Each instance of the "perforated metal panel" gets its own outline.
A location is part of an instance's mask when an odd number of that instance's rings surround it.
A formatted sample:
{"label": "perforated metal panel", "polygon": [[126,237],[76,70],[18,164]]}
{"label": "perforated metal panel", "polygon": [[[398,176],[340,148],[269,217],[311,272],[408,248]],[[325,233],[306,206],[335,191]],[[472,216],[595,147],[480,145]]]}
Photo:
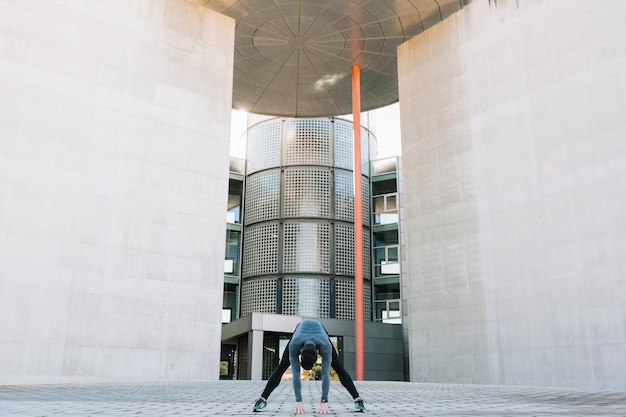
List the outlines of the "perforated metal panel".
{"label": "perforated metal panel", "polygon": [[326,318],[330,317],[330,287],[328,278],[299,276],[297,277],[285,277],[283,281],[283,314],[292,315],[298,315],[308,317]]}
{"label": "perforated metal panel", "polygon": [[[338,279],[336,282],[336,318],[344,320],[355,320],[355,282],[352,280]],[[366,280],[363,287],[364,309],[364,316],[366,320],[370,320],[371,314],[371,290],[368,282]]]}
{"label": "perforated metal panel", "polygon": [[330,273],[330,223],[306,222],[284,222],[283,269],[286,272],[309,272]]}
{"label": "perforated metal panel", "polygon": [[249,176],[246,181],[245,216],[245,223],[249,224],[264,220],[270,220],[279,218],[279,205],[278,203],[280,195],[280,170],[274,170],[260,172]]}
{"label": "perforated metal panel", "polygon": [[353,125],[344,121],[336,120],[334,124],[335,126],[335,166],[343,169],[352,170],[353,166]]}
{"label": "perforated metal panel", "polygon": [[368,131],[362,127],[360,134],[361,143],[360,147],[361,155],[361,170],[362,175],[369,177],[369,169],[370,165],[369,160],[369,143],[370,141]]}
{"label": "perforated metal panel", "polygon": [[331,178],[329,169],[322,170],[318,169],[285,169],[284,213],[284,217],[314,217],[329,218],[331,201],[330,197],[331,189]]}
{"label": "perforated metal panel", "polygon": [[[335,227],[335,271],[337,275],[354,275],[354,226],[346,224],[337,224]],[[371,258],[370,249],[370,241],[371,243],[370,230],[367,228],[363,228],[363,271],[366,276],[369,274]]]}
{"label": "perforated metal panel", "polygon": [[[336,317],[354,319],[354,227],[352,223],[354,218],[353,135],[351,122],[326,119],[286,119],[259,123],[250,130],[255,144],[249,150],[249,158],[255,159],[247,174],[244,222],[244,240],[242,270],[245,283],[242,287],[242,314],[276,310],[277,283],[281,273],[282,313],[314,317],[331,317],[331,283],[338,279]],[[368,276],[370,257],[369,242],[370,192],[367,167],[369,167],[367,130],[362,129],[362,155],[363,159],[362,194],[364,229],[364,275]],[[269,149],[260,149],[261,144],[266,144]],[[368,294],[366,304],[371,301]]]}
{"label": "perforated metal panel", "polygon": [[242,287],[242,316],[255,312],[276,313],[277,282],[275,278],[261,278],[263,279],[244,280]]}
{"label": "perforated metal panel", "polygon": [[354,217],[354,195],[353,177],[352,172],[337,169],[335,172],[335,219],[340,220],[348,221],[352,222]]}
{"label": "perforated metal panel", "polygon": [[364,284],[363,288],[364,308],[364,314],[365,320],[370,320],[372,316],[372,297],[371,290],[370,281],[365,281]]}
{"label": "perforated metal panel", "polygon": [[370,276],[371,264],[371,250],[370,252],[371,244],[371,236],[370,229],[364,227],[363,230],[363,269],[365,277]]}
{"label": "perforated metal panel", "polygon": [[369,225],[371,216],[371,212],[370,208],[371,204],[371,192],[368,178],[362,177],[362,186],[361,184],[362,190],[362,220],[364,225]]}
{"label": "perforated metal panel", "polygon": [[243,259],[243,276],[246,277],[258,275],[275,274],[279,271],[277,267],[278,261],[278,223],[265,223],[252,226],[246,228],[244,236]]}
{"label": "perforated metal panel", "polygon": [[276,167],[280,165],[281,133],[281,119],[276,119],[262,122],[248,131],[247,150],[247,173],[250,174],[266,168]]}
{"label": "perforated metal panel", "polygon": [[336,318],[344,320],[355,320],[355,283],[351,280],[336,280]]}
{"label": "perforated metal panel", "polygon": [[284,165],[318,165],[331,166],[330,141],[330,119],[288,119],[286,122],[284,154]]}
{"label": "perforated metal panel", "polygon": [[352,225],[337,224],[335,228],[335,237],[336,241],[335,246],[335,273],[339,275],[354,275],[354,229]]}

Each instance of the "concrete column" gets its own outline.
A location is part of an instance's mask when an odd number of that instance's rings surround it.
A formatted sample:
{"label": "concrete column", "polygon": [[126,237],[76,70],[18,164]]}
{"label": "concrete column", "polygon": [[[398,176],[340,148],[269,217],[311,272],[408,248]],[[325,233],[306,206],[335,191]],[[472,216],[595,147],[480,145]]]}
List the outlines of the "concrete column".
{"label": "concrete column", "polygon": [[411,363],[411,381],[566,386],[626,389],[626,305],[623,298],[626,293],[626,146],[626,22],[626,1],[612,0],[591,3],[585,0],[501,1],[475,0],[461,11],[398,47],[398,69],[402,130],[404,231],[409,238],[406,246]]}
{"label": "concrete column", "polygon": [[227,196],[234,37],[234,20],[184,0],[125,2],[107,0],[24,2],[0,0],[0,89],[2,93],[0,117],[0,353],[0,379],[25,382],[139,378],[218,379],[219,370],[225,211]]}
{"label": "concrete column", "polygon": [[263,347],[263,340],[264,332],[261,330],[251,330],[248,334],[248,345],[249,357],[250,377],[251,380],[262,380]]}

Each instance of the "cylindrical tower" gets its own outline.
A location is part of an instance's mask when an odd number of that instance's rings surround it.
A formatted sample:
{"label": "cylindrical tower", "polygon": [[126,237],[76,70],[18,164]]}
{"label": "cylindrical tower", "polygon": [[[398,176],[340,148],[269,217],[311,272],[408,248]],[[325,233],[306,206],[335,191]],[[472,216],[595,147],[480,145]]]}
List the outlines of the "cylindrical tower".
{"label": "cylindrical tower", "polygon": [[[286,119],[274,118],[257,123],[249,128],[248,133],[241,300],[241,316],[256,312],[264,312],[320,318],[355,319],[354,289],[354,248],[353,143],[352,122],[335,118],[303,119]],[[361,138],[362,159],[364,276],[364,300],[366,321],[371,319],[370,241],[369,131],[362,127]]]}

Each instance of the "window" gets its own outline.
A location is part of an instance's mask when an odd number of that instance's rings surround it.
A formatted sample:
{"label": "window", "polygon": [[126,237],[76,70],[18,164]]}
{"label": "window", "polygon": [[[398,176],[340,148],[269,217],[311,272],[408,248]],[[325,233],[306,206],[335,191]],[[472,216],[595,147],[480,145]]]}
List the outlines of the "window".
{"label": "window", "polygon": [[397,193],[382,195],[373,197],[374,207],[374,224],[377,225],[391,224],[399,222],[398,221]]}
{"label": "window", "polygon": [[240,240],[241,232],[234,230],[226,230],[226,237],[225,259],[224,268],[224,273],[230,275],[239,275],[239,262]]}
{"label": "window", "polygon": [[242,201],[243,185],[242,181],[231,178],[229,182],[227,219],[227,223],[241,223],[241,211]]}
{"label": "window", "polygon": [[401,324],[401,318],[400,299],[393,299],[391,300],[384,300],[376,301],[376,321],[380,321],[384,323],[391,324]]}
{"label": "window", "polygon": [[375,277],[380,277],[386,275],[400,275],[399,250],[399,245],[390,245],[388,246],[374,247],[375,267]]}
{"label": "window", "polygon": [[228,323],[237,318],[238,296],[239,286],[235,284],[224,283],[223,299],[222,318],[222,323]]}

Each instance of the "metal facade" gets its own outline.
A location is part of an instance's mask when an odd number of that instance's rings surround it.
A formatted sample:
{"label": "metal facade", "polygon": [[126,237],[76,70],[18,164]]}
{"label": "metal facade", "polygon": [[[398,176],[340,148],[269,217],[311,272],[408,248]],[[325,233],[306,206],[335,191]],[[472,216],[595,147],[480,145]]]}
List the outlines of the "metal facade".
{"label": "metal facade", "polygon": [[[346,120],[331,118],[312,119],[269,119],[253,125],[248,132],[246,192],[245,205],[242,271],[242,316],[255,312],[274,313],[320,318],[333,318],[353,320],[355,316],[354,293],[354,215],[352,157],[352,123]],[[370,217],[369,156],[369,131],[362,129],[363,173],[362,178],[363,190],[364,248],[370,248],[369,221]],[[367,290],[365,292],[365,317],[371,319],[370,255],[368,250],[363,260]]]}

